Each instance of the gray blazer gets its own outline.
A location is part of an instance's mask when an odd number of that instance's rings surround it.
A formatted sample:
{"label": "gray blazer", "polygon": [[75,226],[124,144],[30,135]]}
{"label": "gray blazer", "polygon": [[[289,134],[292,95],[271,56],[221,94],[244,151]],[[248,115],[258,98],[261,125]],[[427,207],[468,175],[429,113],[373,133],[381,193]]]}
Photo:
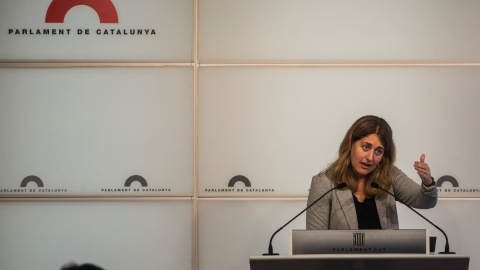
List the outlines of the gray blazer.
{"label": "gray blazer", "polygon": [[[358,229],[358,224],[352,191],[346,188],[342,190],[334,190],[327,195],[314,205],[307,210],[307,218],[306,227],[308,230],[315,229],[323,230],[328,229],[343,230]],[[416,183],[402,172],[399,168],[394,167],[392,183],[392,187],[389,191],[394,194],[401,200],[411,207],[424,209],[435,207],[437,200],[437,191],[436,187],[427,193],[422,186]],[[399,229],[399,225],[395,200],[393,196],[387,195],[386,197],[380,198],[375,198],[376,205],[382,229]],[[335,186],[324,170],[320,173],[313,177],[307,203],[309,205],[330,189]]]}

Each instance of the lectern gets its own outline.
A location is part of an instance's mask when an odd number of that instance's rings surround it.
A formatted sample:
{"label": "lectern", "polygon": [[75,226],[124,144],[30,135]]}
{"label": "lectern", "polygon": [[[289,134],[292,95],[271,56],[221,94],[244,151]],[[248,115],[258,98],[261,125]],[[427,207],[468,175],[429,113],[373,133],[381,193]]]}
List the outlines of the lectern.
{"label": "lectern", "polygon": [[250,270],[257,270],[353,270],[468,270],[470,256],[459,254],[430,254],[428,230],[344,230],[334,231],[330,230],[322,231],[310,231],[298,230],[290,232],[290,255],[272,256],[258,256],[250,257]]}
{"label": "lectern", "polygon": [[250,257],[250,269],[253,270],[347,270],[443,270],[468,270],[469,260],[469,256],[458,254],[449,254],[445,255],[437,254],[434,255],[420,254],[321,254],[316,255],[291,255],[269,256],[262,256]]}

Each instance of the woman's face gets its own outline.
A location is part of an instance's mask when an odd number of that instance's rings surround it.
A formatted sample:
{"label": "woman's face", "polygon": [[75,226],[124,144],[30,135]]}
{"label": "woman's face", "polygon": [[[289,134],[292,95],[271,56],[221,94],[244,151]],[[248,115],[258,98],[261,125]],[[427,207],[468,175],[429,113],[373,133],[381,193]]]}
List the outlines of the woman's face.
{"label": "woman's face", "polygon": [[358,140],[352,145],[351,154],[351,163],[354,170],[357,175],[362,178],[374,171],[382,159],[384,152],[384,147],[379,137],[375,134],[371,134]]}

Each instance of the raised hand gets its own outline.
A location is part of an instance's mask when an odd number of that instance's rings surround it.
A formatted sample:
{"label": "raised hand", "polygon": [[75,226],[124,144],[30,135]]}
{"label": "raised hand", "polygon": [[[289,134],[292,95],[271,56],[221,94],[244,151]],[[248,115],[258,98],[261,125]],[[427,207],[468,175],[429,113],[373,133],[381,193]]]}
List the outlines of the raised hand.
{"label": "raised hand", "polygon": [[425,154],[422,154],[420,158],[420,161],[415,161],[414,166],[415,169],[419,175],[424,185],[428,186],[432,184],[433,180],[431,176],[431,174],[430,169],[427,163],[425,163]]}

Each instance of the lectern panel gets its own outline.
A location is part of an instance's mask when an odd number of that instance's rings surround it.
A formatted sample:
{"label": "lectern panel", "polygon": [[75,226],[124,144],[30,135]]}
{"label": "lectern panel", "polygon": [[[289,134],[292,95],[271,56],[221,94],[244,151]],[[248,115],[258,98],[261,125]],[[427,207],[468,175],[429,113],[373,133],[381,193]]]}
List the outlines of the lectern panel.
{"label": "lectern panel", "polygon": [[307,255],[296,255],[292,256],[250,257],[250,270],[271,270],[275,269],[290,270],[353,270],[383,270],[387,269],[392,270],[422,270],[429,269],[444,270],[442,269],[468,270],[469,256],[465,255]]}

